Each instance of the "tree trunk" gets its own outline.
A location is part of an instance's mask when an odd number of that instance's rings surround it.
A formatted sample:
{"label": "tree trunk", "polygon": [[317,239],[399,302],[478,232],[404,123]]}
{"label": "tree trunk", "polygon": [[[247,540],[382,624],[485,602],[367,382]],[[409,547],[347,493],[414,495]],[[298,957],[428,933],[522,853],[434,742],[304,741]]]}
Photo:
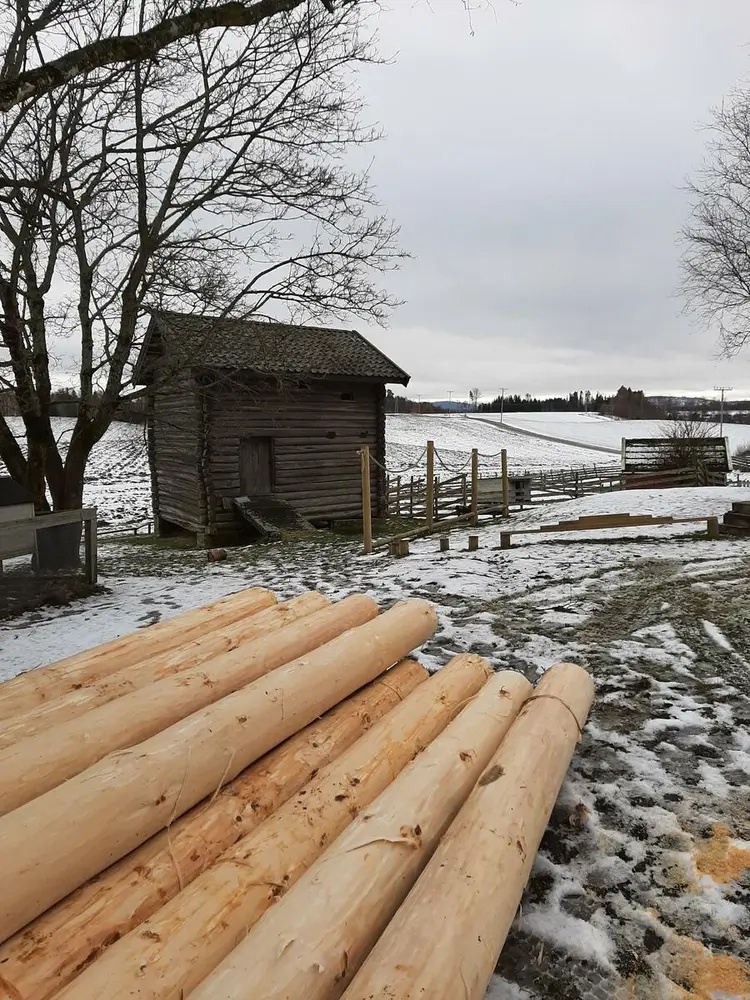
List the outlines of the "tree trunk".
{"label": "tree trunk", "polygon": [[222,961],[277,899],[286,892],[362,809],[368,807],[406,765],[444,729],[452,717],[483,685],[491,670],[479,656],[461,656],[430,678],[249,836],[241,840],[187,888],[135,931],[119,941],[77,978],[56,1000],[124,1000],[135,995],[141,1000],[159,1000],[187,995]]}
{"label": "tree trunk", "polygon": [[20,807],[78,774],[112,752],[136,745],[256,680],[271,671],[317,649],[343,633],[376,617],[379,609],[373,600],[363,595],[353,595],[336,604],[243,645],[206,663],[142,688],[38,734],[24,739],[0,752],[0,816]]}
{"label": "tree trunk", "polygon": [[0,720],[13,718],[76,690],[94,681],[155,656],[177,648],[214,630],[238,621],[274,604],[277,598],[269,591],[259,588],[249,588],[212,603],[186,612],[43,667],[36,668],[0,684]]}
{"label": "tree trunk", "polygon": [[469,795],[533,688],[520,673],[505,671],[490,678],[478,694],[447,727],[340,836],[288,894],[277,903],[249,935],[191,995],[191,1000],[243,1000],[248,996],[274,1000],[338,1000],[398,908],[435,849],[437,843]]}
{"label": "tree trunk", "polygon": [[0,857],[12,858],[12,868],[5,874],[0,902],[0,941],[6,938],[53,904],[175,820],[203,798],[215,792],[254,761],[385,670],[432,635],[438,622],[434,610],[426,601],[412,600],[401,603],[376,618],[211,705],[125,752],[114,753],[76,777],[0,819]]}
{"label": "tree trunk", "polygon": [[345,993],[345,1000],[370,1000],[374,997],[407,1000],[420,996],[432,1000],[482,1000],[516,912],[545,829],[594,697],[594,684],[587,672],[576,665],[560,664],[546,672],[423,873]]}
{"label": "tree trunk", "polygon": [[106,948],[140,924],[186,887],[241,837],[251,832],[325,767],[428,677],[427,672],[414,660],[405,660],[294,736],[246,770],[211,800],[199,803],[165,832],[161,832],[0,946],[1,979],[20,1000],[50,1000]]}
{"label": "tree trunk", "polygon": [[235,652],[240,646],[250,655],[247,644],[277,631],[297,620],[329,606],[331,602],[319,592],[309,592],[288,602],[270,607],[224,628],[211,631],[204,636],[177,649],[153,657],[145,653],[142,661],[44,704],[20,716],[0,724],[0,750],[38,733],[48,732],[53,727],[80,717],[94,709],[177,674],[182,674],[212,659]]}

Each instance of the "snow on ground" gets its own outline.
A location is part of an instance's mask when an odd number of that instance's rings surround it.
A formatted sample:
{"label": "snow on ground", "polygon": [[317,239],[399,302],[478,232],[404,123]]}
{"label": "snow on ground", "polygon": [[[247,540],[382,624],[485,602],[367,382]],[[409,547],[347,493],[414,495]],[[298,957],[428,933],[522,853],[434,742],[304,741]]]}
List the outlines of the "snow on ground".
{"label": "snow on ground", "polygon": [[[504,416],[504,425],[508,428],[515,428],[554,440],[609,449],[619,454],[622,438],[659,437],[664,435],[665,420],[626,420],[589,413],[557,412],[536,412],[532,413],[509,413]],[[750,424],[740,424],[726,423],[723,432],[729,439],[732,452],[742,445],[750,444]],[[490,419],[499,421],[499,414],[469,414],[472,419]],[[715,429],[719,434],[718,423]]]}
{"label": "snow on ground", "polygon": [[467,419],[466,415],[444,415],[387,415],[386,432],[388,469],[394,473],[406,468],[416,466],[415,475],[425,473],[425,449],[427,440],[433,440],[438,454],[436,461],[436,474],[444,477],[468,470],[472,448],[477,448],[480,454],[480,472],[497,471],[500,467],[500,451],[507,448],[510,468],[515,471],[533,471],[590,466],[594,464],[612,464],[613,459],[584,448],[563,445],[516,433],[491,421]]}
{"label": "snow on ground", "polygon": [[[148,540],[106,541],[100,547],[101,569],[109,593],[64,608],[33,613],[13,622],[2,632],[0,668],[6,677],[247,586],[268,585],[284,598],[317,587],[336,599],[356,590],[372,594],[384,605],[414,595],[433,601],[439,613],[439,631],[420,651],[421,661],[434,670],[462,651],[484,654],[494,666],[519,669],[533,680],[557,660],[571,660],[587,667],[596,678],[597,700],[544,838],[525,896],[487,996],[493,1000],[731,1000],[750,997],[750,564],[750,539],[701,537],[701,525],[566,535],[521,536],[509,552],[499,549],[499,524],[479,528],[480,551],[467,552],[467,531],[453,532],[450,552],[440,554],[435,537],[413,542],[410,558],[362,557],[358,541],[321,534],[314,541],[232,549],[226,562],[208,565],[202,552],[167,549]],[[615,509],[709,515],[725,509],[731,500],[750,500],[750,489],[611,494],[525,512],[514,519],[518,524]]]}

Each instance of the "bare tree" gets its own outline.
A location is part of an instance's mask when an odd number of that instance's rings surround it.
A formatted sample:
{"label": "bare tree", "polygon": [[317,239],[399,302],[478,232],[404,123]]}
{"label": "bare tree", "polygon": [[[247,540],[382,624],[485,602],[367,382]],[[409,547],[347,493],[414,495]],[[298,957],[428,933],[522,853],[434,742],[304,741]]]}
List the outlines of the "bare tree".
{"label": "bare tree", "polygon": [[689,183],[692,202],[690,218],[683,230],[683,291],[689,307],[706,322],[718,324],[724,354],[731,357],[745,347],[750,339],[750,92],[737,89],[722,106],[713,112],[707,158],[703,167]]}
{"label": "bare tree", "polygon": [[[0,141],[0,385],[14,390],[24,427],[26,451],[0,416],[0,456],[14,477],[28,483],[40,508],[68,509],[81,505],[86,462],[123,403],[141,392],[133,383],[133,362],[143,336],[146,306],[171,307],[206,315],[336,317],[353,314],[381,321],[393,303],[377,284],[377,275],[398,264],[395,227],[378,211],[365,174],[346,169],[346,150],[378,137],[359,123],[360,107],[349,70],[373,56],[358,3],[329,10],[319,4],[304,4],[292,13],[266,19],[250,28],[191,37],[164,49],[158,60],[122,65],[75,80],[15,112]],[[54,354],[63,349],[78,356],[80,408],[66,451],[56,442],[49,414]],[[72,44],[117,33],[126,21],[144,24],[150,15],[149,0],[138,6],[112,5],[85,19],[76,8],[66,25]]]}
{"label": "bare tree", "polygon": [[699,472],[702,468],[705,452],[703,442],[718,436],[718,428],[713,424],[688,418],[666,421],[661,427],[661,435],[668,443],[663,452],[664,468],[671,469],[693,469]]}

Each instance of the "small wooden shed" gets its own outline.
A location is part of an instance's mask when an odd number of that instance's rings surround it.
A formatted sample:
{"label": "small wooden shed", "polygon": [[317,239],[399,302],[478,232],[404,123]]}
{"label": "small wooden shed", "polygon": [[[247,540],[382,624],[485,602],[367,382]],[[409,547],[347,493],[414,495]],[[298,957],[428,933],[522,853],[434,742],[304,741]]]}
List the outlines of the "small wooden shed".
{"label": "small wooden shed", "polygon": [[237,500],[242,497],[275,497],[292,505],[305,518],[315,524],[361,516],[360,448],[368,444],[373,458],[371,487],[374,516],[385,514],[385,477],[378,465],[385,466],[385,386],[391,382],[406,386],[410,377],[356,331],[153,311],[136,366],[135,381],[148,387],[147,435],[156,531],[166,533],[174,526],[194,532],[207,544],[241,538],[248,532]]}
{"label": "small wooden shed", "polygon": [[733,469],[728,439],[723,437],[676,438],[622,439],[621,460],[624,488],[664,488],[674,486],[726,486],[727,474]]}

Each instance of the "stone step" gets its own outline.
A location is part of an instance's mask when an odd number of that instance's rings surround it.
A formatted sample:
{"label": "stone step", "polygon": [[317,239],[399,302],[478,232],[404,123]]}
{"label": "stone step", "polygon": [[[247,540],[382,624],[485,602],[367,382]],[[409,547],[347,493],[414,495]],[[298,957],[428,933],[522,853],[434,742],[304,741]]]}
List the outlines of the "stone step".
{"label": "stone step", "polygon": [[750,502],[733,502],[732,507],[732,512],[745,515],[750,516]]}
{"label": "stone step", "polygon": [[746,528],[750,531],[750,513],[747,514],[739,512],[733,511],[726,513],[723,518],[724,523],[728,525],[732,525]]}

